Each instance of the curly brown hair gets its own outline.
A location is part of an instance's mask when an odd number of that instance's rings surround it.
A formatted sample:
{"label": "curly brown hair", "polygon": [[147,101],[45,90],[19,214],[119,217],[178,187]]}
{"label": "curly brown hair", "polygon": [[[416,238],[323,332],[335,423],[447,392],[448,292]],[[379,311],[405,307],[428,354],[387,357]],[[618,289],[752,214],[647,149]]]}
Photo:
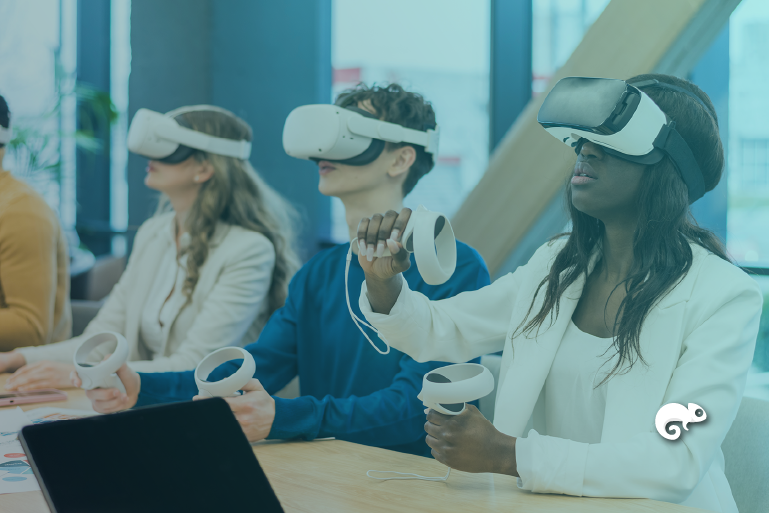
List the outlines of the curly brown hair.
{"label": "curly brown hair", "polygon": [[[369,87],[362,82],[354,87],[341,92],[338,96],[335,103],[341,107],[355,106],[359,103],[369,101],[378,119],[421,131],[436,127],[435,113],[431,103],[425,100],[423,96],[417,93],[407,91],[400,85],[396,83],[380,86],[375,84]],[[432,154],[426,152],[424,147],[407,143],[388,143],[384,146],[387,152],[405,146],[412,146],[416,152],[416,158],[410,169],[402,187],[404,197],[410,193],[421,178],[434,168],[434,159]]]}
{"label": "curly brown hair", "polygon": [[[259,323],[262,327],[274,311],[283,306],[288,292],[288,283],[300,264],[295,250],[297,215],[293,207],[275,191],[265,183],[247,160],[198,151],[192,157],[199,161],[209,161],[214,171],[212,178],[203,184],[185,223],[192,240],[185,251],[188,255],[187,264],[187,275],[183,287],[184,294],[190,298],[199,278],[201,268],[207,259],[210,241],[219,223],[238,226],[263,234],[273,244],[276,256],[268,298],[268,308]],[[201,109],[182,113],[174,118],[184,126],[216,137],[252,141],[252,129],[246,122],[228,111],[216,107],[206,106]],[[163,197],[158,208],[159,212],[166,211],[169,206],[167,198]]]}

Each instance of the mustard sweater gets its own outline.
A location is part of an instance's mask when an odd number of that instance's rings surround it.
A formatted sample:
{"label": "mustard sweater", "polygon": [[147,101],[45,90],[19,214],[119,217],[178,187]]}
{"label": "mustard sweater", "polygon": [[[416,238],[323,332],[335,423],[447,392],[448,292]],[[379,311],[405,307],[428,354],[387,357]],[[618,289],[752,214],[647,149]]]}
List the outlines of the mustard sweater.
{"label": "mustard sweater", "polygon": [[66,242],[56,215],[39,194],[6,171],[0,171],[0,351],[8,351],[17,347],[46,344],[67,339],[71,336],[72,319],[69,298],[69,259]]}

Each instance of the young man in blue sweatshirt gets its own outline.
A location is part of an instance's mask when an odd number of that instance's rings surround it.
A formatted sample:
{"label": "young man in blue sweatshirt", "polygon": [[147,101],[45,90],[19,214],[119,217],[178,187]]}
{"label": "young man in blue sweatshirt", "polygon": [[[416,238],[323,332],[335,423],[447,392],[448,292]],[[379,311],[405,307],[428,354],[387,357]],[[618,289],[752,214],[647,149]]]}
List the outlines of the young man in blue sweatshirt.
{"label": "young man in blue sweatshirt", "polygon": [[[417,398],[424,374],[446,363],[436,362],[419,363],[393,348],[386,356],[376,352],[350,318],[346,303],[344,273],[349,244],[342,244],[319,253],[299,270],[290,283],[286,304],[273,314],[256,342],[245,347],[253,356],[256,364],[255,378],[244,389],[245,395],[227,400],[250,442],[262,439],[310,439],[328,437],[425,456],[431,456],[424,439],[425,408]],[[402,209],[403,199],[434,165],[433,156],[417,145],[388,143],[377,159],[367,165],[357,166],[319,160],[320,193],[342,199],[351,240],[355,238],[359,220],[377,213]],[[133,407],[188,400],[198,393],[192,371],[168,373],[136,373],[125,364],[118,373],[127,390],[99,389],[86,392],[97,412],[113,412]],[[378,118],[419,130],[436,125],[433,107],[419,95],[392,84],[383,88],[361,86],[341,94],[336,104],[368,110]],[[426,285],[414,264],[404,275],[410,287],[435,300],[489,285],[489,273],[480,255],[467,245],[457,241],[457,270],[443,286]],[[349,272],[349,297],[358,298],[364,275],[357,258],[352,259]],[[302,395],[292,400],[272,396],[298,375]],[[230,361],[214,371],[208,380],[214,381],[232,374],[240,365]],[[350,302],[354,313],[363,318],[356,301]],[[385,345],[372,334],[372,340]]]}

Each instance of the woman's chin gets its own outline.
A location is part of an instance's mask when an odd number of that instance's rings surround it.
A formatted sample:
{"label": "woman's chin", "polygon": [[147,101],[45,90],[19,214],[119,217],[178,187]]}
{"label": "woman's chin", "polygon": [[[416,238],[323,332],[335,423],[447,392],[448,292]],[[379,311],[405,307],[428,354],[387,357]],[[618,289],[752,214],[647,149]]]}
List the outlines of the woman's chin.
{"label": "woman's chin", "polygon": [[151,189],[160,191],[161,189],[157,183],[157,180],[152,175],[148,174],[145,178],[144,182],[145,186]]}
{"label": "woman's chin", "polygon": [[585,198],[573,195],[572,198],[572,204],[574,208],[582,213],[592,217],[596,217],[596,209],[594,203],[589,200],[589,198]]}

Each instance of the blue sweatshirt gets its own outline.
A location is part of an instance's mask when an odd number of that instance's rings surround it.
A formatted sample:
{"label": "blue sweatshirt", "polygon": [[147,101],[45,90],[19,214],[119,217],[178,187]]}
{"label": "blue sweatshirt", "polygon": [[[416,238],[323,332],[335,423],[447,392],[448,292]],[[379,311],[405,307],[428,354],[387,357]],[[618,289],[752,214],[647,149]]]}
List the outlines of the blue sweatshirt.
{"label": "blue sweatshirt", "polygon": [[[294,399],[275,398],[275,417],[268,439],[310,439],[328,437],[425,456],[430,456],[430,449],[424,441],[425,408],[417,398],[424,374],[447,363],[439,362],[420,363],[392,348],[387,356],[377,353],[354,324],[347,309],[344,286],[344,272],[349,243],[319,253],[300,269],[291,281],[285,305],[273,314],[256,342],[244,347],[253,355],[256,365],[255,376],[270,395],[274,394],[299,375],[301,396]],[[434,300],[448,298],[464,291],[475,290],[490,284],[489,273],[480,255],[467,245],[457,241],[457,265],[455,273],[444,285],[429,286],[420,277],[412,254],[411,268],[403,275],[411,288]],[[198,393],[192,371],[161,373],[142,373],[140,395],[136,406],[189,400]],[[364,318],[357,303],[365,273],[353,254],[349,276],[349,291],[352,308],[358,317]],[[208,377],[212,381],[222,379],[238,369],[241,361],[224,363]],[[368,336],[383,350],[386,345],[371,331]]]}

